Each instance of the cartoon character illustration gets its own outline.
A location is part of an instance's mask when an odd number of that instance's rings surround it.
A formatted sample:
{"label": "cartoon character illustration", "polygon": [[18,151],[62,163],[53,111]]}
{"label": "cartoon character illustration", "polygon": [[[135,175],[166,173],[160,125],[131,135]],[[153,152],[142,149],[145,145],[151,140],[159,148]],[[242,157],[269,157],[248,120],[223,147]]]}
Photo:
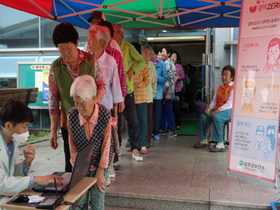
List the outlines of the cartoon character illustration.
{"label": "cartoon character illustration", "polygon": [[276,38],[275,38],[271,40],[268,45],[267,60],[266,64],[265,65],[263,70],[265,73],[269,71],[274,71],[279,72],[280,70],[280,64],[278,60],[279,60],[280,56],[280,39]]}
{"label": "cartoon character illustration", "polygon": [[255,145],[254,150],[261,150],[261,152],[264,148],[264,141],[265,135],[264,126],[260,125],[259,125],[256,130],[256,141]]}
{"label": "cartoon character illustration", "polygon": [[256,86],[255,82],[251,81],[245,81],[244,84],[243,99],[242,112],[247,113],[253,113],[253,107],[252,102],[256,94]]}
{"label": "cartoon character illustration", "polygon": [[264,151],[264,156],[265,158],[269,158],[272,154],[274,149],[275,149],[275,126],[267,126],[267,132],[266,137],[264,143],[264,148],[263,153]]}

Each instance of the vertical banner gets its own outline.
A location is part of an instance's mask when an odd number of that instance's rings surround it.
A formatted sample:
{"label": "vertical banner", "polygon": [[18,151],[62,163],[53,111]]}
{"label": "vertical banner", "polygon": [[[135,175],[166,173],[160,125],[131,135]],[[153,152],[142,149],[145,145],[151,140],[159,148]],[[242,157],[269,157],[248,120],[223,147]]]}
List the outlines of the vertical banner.
{"label": "vertical banner", "polygon": [[236,79],[235,82],[235,91],[230,146],[228,164],[229,170],[269,181],[275,181],[276,177],[277,149],[279,114],[280,75],[280,2],[274,0],[252,0],[248,1],[242,1],[242,7],[239,36]]}
{"label": "vertical banner", "polygon": [[43,78],[43,91],[42,89],[43,93],[43,103],[48,103],[49,99],[49,86],[48,79],[49,73],[49,69],[44,69],[42,70]]}

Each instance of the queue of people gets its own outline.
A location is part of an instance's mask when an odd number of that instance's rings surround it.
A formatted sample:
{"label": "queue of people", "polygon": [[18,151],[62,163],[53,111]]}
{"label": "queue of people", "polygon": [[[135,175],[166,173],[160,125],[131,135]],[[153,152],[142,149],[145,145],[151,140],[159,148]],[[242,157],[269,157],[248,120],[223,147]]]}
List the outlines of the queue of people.
{"label": "queue of people", "polygon": [[[57,137],[58,122],[60,122],[65,158],[65,172],[71,172],[78,152],[91,143],[95,142],[89,170],[88,177],[97,177],[97,183],[84,195],[76,202],[80,205],[86,205],[90,203],[92,209],[104,209],[104,201],[106,189],[110,175],[116,176],[112,163],[118,161],[119,148],[122,144],[121,130],[122,116],[127,121],[129,142],[129,147],[126,151],[132,152],[132,161],[143,161],[143,154],[148,153],[152,140],[159,141],[161,135],[171,138],[177,136],[176,130],[181,129],[180,121],[181,111],[180,101],[182,86],[185,76],[180,60],[179,54],[166,45],[159,50],[156,45],[143,45],[138,53],[133,45],[124,41],[124,28],[119,24],[112,24],[106,20],[100,11],[94,11],[88,20],[91,26],[88,31],[88,41],[83,51],[78,48],[79,37],[75,28],[69,23],[60,23],[54,29],[52,38],[54,44],[58,49],[61,56],[52,63],[49,75],[49,110],[51,122],[50,146],[55,150],[58,146]],[[10,164],[17,159],[19,140],[27,138],[28,124],[34,121],[32,114],[27,106],[16,100],[9,100],[0,110],[1,129],[0,142],[1,148],[6,148],[6,151],[0,149],[0,155],[6,160],[0,164],[0,195],[12,195],[34,185],[45,185],[54,181],[61,182],[62,177],[53,175],[30,177],[26,175],[35,155],[35,151],[31,144],[27,144],[24,154],[25,159],[19,164]],[[194,145],[196,149],[207,145],[205,138],[205,123],[214,121],[214,139],[217,143],[212,152],[225,151],[220,137],[221,126],[231,115],[234,69],[228,66],[223,69],[222,76],[223,83],[219,88],[209,108],[204,111],[207,115],[201,115],[200,121],[201,129],[201,141]]]}

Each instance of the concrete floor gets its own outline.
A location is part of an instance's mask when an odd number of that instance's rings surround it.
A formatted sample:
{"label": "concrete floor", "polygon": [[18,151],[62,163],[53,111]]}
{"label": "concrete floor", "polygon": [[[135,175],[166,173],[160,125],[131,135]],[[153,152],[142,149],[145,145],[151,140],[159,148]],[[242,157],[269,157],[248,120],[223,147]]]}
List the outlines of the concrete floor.
{"label": "concrete floor", "polygon": [[[227,166],[228,152],[214,153],[209,152],[207,148],[195,149],[192,145],[198,141],[198,136],[178,136],[174,138],[161,137],[159,141],[152,141],[152,147],[148,149],[148,154],[143,155],[143,162],[132,161],[131,152],[127,152],[125,147],[122,147],[122,153],[119,160],[120,170],[116,172],[116,177],[111,179],[111,185],[107,188],[106,201],[106,209],[111,210],[144,209],[270,209],[270,201],[275,201],[280,199],[279,191],[273,183],[239,174],[231,172],[226,176]],[[30,175],[43,175],[50,174],[55,171],[64,171],[64,159],[62,143],[59,139],[59,146],[57,150],[53,150],[49,146],[48,140],[33,144],[37,152],[30,171]],[[126,141],[128,135],[124,134],[122,139]]]}

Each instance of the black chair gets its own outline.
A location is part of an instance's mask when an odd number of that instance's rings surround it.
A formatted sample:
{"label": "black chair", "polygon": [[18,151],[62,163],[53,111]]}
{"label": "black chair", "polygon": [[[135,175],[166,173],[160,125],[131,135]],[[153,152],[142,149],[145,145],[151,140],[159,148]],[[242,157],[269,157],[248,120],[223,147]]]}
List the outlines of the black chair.
{"label": "black chair", "polygon": [[223,137],[224,143],[225,145],[229,145],[229,139],[230,141],[229,136],[229,128],[231,121],[231,119],[227,120],[224,124],[223,129]]}

